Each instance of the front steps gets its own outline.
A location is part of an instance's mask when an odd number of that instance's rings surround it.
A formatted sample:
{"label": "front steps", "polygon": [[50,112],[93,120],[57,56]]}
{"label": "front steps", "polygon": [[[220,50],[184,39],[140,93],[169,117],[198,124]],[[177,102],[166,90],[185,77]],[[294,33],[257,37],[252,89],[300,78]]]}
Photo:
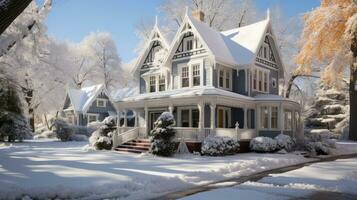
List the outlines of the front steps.
{"label": "front steps", "polygon": [[119,152],[123,152],[138,153],[144,153],[149,151],[150,147],[151,144],[149,139],[135,139],[118,146],[118,147],[114,149]]}

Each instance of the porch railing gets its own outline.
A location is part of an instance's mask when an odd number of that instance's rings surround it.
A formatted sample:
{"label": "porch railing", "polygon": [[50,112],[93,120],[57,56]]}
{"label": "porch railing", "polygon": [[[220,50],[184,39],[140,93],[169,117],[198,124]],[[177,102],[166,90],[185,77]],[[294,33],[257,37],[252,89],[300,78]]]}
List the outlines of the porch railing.
{"label": "porch railing", "polygon": [[113,147],[116,147],[122,144],[135,139],[138,138],[139,134],[139,129],[138,127],[132,128],[131,126],[131,129],[124,132],[120,133],[120,131],[114,134],[113,135]]}

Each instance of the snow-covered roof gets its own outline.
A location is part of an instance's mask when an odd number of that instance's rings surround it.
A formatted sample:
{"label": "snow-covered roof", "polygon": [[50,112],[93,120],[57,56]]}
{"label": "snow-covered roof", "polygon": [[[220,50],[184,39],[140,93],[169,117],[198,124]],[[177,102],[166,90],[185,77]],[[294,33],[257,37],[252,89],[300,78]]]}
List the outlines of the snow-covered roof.
{"label": "snow-covered roof", "polygon": [[105,87],[101,84],[97,85],[95,85],[78,89],[69,88],[67,92],[68,96],[70,99],[73,110],[77,112],[86,112],[86,111],[89,107],[93,101],[104,88]]}
{"label": "snow-covered roof", "polygon": [[250,100],[254,100],[254,98],[253,98],[235,93],[217,88],[209,86],[202,86],[204,87],[189,88],[185,88],[172,90],[164,91],[157,93],[146,93],[133,96],[117,96],[116,101],[136,101],[152,99],[170,98],[191,97],[195,96],[214,95],[225,96],[243,99]]}
{"label": "snow-covered roof", "polygon": [[254,97],[255,101],[288,101],[292,102],[297,103],[297,102],[291,99],[285,98],[279,95],[271,94],[259,94],[255,96]]}

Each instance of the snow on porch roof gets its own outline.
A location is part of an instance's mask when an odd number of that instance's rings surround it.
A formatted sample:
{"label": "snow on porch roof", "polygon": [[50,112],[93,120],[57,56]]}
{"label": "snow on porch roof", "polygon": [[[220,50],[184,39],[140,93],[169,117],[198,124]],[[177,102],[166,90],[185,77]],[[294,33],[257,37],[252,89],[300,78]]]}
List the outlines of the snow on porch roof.
{"label": "snow on porch roof", "polygon": [[91,103],[103,89],[104,86],[101,84],[97,85],[96,85],[79,89],[74,89],[72,88],[68,89],[68,95],[71,101],[73,108],[76,112],[85,112],[90,105]]}
{"label": "snow on porch roof", "polygon": [[226,96],[248,100],[254,100],[254,98],[249,97],[235,93],[216,88],[208,86],[203,86],[205,87],[189,88],[185,88],[173,90],[164,91],[157,93],[146,93],[134,96],[127,97],[121,98],[116,99],[116,101],[122,101],[126,102],[131,101],[137,101],[154,99],[169,98],[191,97],[197,96],[212,95]]}

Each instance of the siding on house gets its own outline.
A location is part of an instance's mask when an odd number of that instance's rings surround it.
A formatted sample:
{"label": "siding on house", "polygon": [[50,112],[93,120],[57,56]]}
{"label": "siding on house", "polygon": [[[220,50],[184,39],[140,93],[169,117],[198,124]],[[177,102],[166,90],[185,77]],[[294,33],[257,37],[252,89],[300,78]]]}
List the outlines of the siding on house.
{"label": "siding on house", "polygon": [[233,88],[232,86],[233,92],[244,95],[248,95],[248,91],[246,91],[246,78],[245,71],[240,69],[237,76],[237,70],[233,70],[232,77],[233,82],[232,80]]}

